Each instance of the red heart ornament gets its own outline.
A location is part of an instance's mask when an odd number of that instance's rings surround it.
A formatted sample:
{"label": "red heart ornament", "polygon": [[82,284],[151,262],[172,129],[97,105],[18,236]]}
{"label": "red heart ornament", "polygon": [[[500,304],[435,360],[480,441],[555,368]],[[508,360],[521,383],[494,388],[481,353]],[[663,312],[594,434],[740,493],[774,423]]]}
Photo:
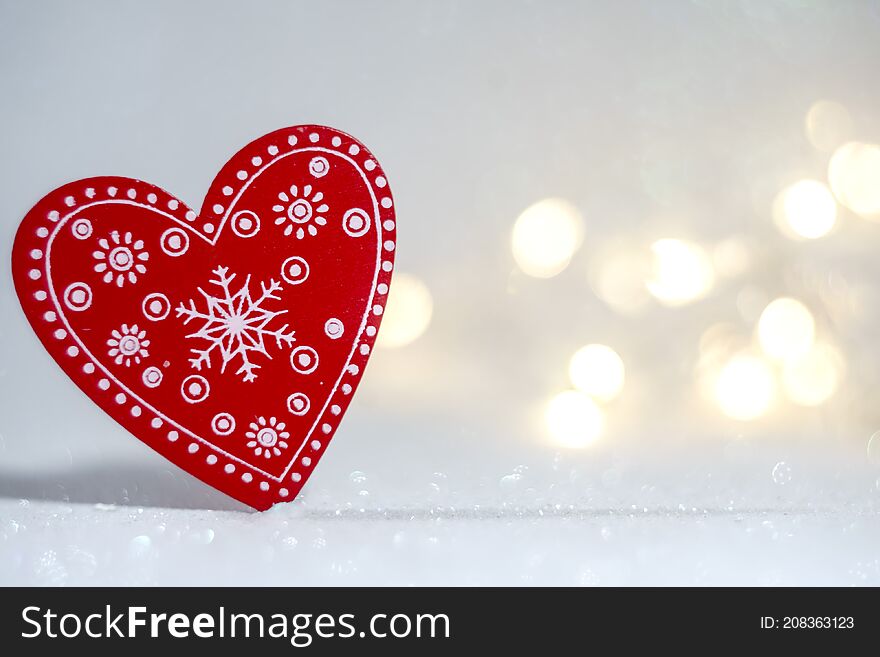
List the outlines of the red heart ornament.
{"label": "red heart ornament", "polygon": [[372,154],[352,136],[327,127],[308,125],[279,130],[256,140],[237,153],[216,175],[199,214],[162,189],[141,181],[119,177],[97,177],[70,183],[51,192],[31,209],[19,226],[12,253],[13,276],[21,305],[36,334],[62,369],[97,405],[146,444],[203,481],[258,510],[296,497],[335,433],[362,376],[374,344],[390,284],[396,242],[394,205],[385,175]]}

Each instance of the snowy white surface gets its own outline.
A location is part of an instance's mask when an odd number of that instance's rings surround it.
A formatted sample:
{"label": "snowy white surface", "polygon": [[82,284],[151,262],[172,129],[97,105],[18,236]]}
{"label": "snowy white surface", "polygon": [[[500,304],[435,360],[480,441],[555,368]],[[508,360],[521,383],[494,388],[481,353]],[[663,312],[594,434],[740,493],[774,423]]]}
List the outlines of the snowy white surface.
{"label": "snowy white surface", "polygon": [[359,512],[287,508],[260,514],[48,503],[4,501],[0,577],[5,585],[657,585],[880,585],[880,517],[875,513],[760,510],[578,509],[513,511],[504,509]]}
{"label": "snowy white surface", "polygon": [[880,563],[876,547],[880,538],[880,517],[876,514],[759,510],[744,511],[651,509],[646,510],[580,509],[515,512],[504,509],[367,512],[279,509],[260,515],[231,512],[37,503],[25,505],[4,501],[0,507],[4,516],[1,575],[4,585],[47,585],[485,585],[880,585]]}
{"label": "snowy white surface", "polygon": [[[560,454],[545,460],[530,451],[513,450],[524,463],[491,477],[470,472],[451,476],[428,469],[437,459],[408,458],[408,472],[383,459],[358,457],[369,468],[353,471],[343,449],[332,451],[299,500],[262,513],[246,512],[181,472],[157,462],[157,470],[117,468],[117,475],[86,471],[81,482],[69,473],[48,475],[41,491],[32,484],[16,489],[44,499],[0,500],[0,584],[217,585],[480,585],[710,585],[880,585],[880,482],[874,469],[825,458],[778,462],[765,448],[737,442],[725,451],[708,451],[674,467],[652,456],[574,458]],[[142,504],[152,499],[190,508],[161,508]],[[474,470],[488,473],[493,466],[476,455]]]}

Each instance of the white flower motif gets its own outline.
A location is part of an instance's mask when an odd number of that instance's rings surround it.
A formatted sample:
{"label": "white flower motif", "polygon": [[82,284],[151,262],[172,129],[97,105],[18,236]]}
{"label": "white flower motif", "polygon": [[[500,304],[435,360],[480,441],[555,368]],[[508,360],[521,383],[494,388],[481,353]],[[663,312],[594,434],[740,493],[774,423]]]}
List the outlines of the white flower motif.
{"label": "white flower motif", "polygon": [[250,431],[245,434],[249,441],[246,447],[254,449],[254,454],[258,457],[262,455],[265,459],[269,459],[273,456],[281,456],[282,450],[288,448],[287,438],[289,438],[289,433],[285,431],[285,423],[277,421],[275,417],[270,417],[267,424],[266,417],[260,416],[256,421],[249,424]]}
{"label": "white flower motif", "polygon": [[290,188],[290,197],[284,190],[278,194],[278,199],[287,205],[277,204],[273,206],[272,210],[283,214],[275,218],[275,225],[289,224],[284,228],[284,235],[289,236],[295,232],[296,239],[303,239],[307,231],[309,235],[315,236],[317,232],[317,226],[324,226],[327,222],[323,214],[329,210],[329,206],[325,203],[321,203],[323,196],[323,192],[317,192],[312,196],[313,189],[311,185],[304,186],[300,196],[298,186],[293,184]]}
{"label": "white flower motif", "polygon": [[121,236],[119,231],[112,231],[109,238],[100,238],[97,243],[102,248],[93,252],[93,258],[100,261],[94,266],[94,270],[99,273],[104,273],[103,280],[106,284],[114,281],[118,287],[122,288],[126,280],[133,284],[137,282],[137,274],[146,274],[146,268],[144,264],[149,258],[149,253],[143,250],[144,246],[143,240],[133,240],[132,232],[126,232]]}
{"label": "white flower motif", "polygon": [[127,324],[122,324],[119,330],[113,330],[111,338],[107,340],[107,345],[110,346],[109,355],[117,365],[123,364],[127,367],[131,366],[132,360],[136,364],[141,364],[141,359],[149,356],[147,349],[151,341],[146,339],[146,330],[139,330],[137,325],[128,326]]}

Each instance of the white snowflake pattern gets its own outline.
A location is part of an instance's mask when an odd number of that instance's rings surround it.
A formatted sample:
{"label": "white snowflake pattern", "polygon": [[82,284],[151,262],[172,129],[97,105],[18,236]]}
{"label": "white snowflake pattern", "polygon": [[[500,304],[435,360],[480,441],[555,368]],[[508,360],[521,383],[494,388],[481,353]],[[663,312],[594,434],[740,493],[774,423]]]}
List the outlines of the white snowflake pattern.
{"label": "white snowflake pattern", "polygon": [[253,382],[257,377],[255,371],[261,367],[249,359],[255,354],[261,354],[271,359],[265,344],[265,337],[274,338],[277,347],[281,349],[283,343],[290,347],[294,341],[294,331],[288,331],[288,323],[276,329],[269,329],[268,324],[287,310],[269,311],[263,306],[270,300],[280,300],[276,293],[284,288],[281,284],[271,279],[260,284],[261,294],[258,299],[253,299],[250,292],[250,274],[246,278],[243,285],[236,293],[230,288],[237,274],[228,274],[228,267],[218,267],[211,272],[217,277],[210,280],[220,291],[217,297],[197,288],[208,305],[204,311],[198,310],[195,301],[191,299],[187,305],[181,303],[176,310],[177,317],[184,317],[184,325],[200,320],[204,322],[201,328],[185,337],[208,340],[207,348],[190,350],[196,357],[189,360],[195,370],[201,370],[203,365],[210,368],[212,351],[218,351],[222,360],[221,373],[225,372],[227,365],[238,356],[241,360],[241,365],[235,374],[242,374],[244,382]]}

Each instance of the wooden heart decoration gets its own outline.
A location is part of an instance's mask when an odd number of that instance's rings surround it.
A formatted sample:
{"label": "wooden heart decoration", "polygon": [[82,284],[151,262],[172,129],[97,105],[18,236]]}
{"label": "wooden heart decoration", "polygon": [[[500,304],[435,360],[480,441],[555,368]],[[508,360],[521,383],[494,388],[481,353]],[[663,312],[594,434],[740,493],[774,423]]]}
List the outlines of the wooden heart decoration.
{"label": "wooden heart decoration", "polygon": [[141,181],[119,177],[98,177],[75,181],[53,191],[35,205],[21,222],[13,247],[12,272],[21,305],[36,334],[62,369],[96,404],[146,444],[203,481],[258,510],[293,499],[305,483],[337,429],[362,376],[377,335],[391,279],[396,241],[394,205],[385,175],[372,154],[352,136],[327,127],[308,125],[278,130],[251,143],[231,158],[213,181],[199,214],[162,189]]}

